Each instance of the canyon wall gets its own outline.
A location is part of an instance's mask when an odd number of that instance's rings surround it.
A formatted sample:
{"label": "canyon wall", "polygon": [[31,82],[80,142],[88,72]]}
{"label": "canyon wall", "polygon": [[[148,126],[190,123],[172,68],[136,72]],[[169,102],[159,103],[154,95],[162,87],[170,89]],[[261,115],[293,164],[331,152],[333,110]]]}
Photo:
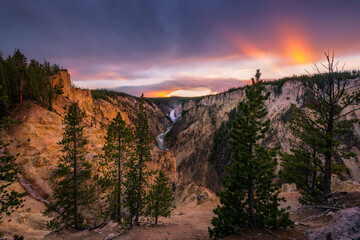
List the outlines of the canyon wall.
{"label": "canyon wall", "polygon": [[[171,130],[165,137],[165,144],[175,155],[180,178],[188,181],[192,181],[201,186],[205,186],[216,191],[221,188],[221,179],[224,173],[224,167],[230,163],[230,157],[226,162],[219,164],[209,163],[209,158],[213,148],[214,135],[221,125],[229,120],[229,114],[238,104],[238,102],[245,99],[245,90],[239,90],[206,97],[198,102],[190,101],[182,105],[182,114]],[[283,151],[289,151],[289,140],[292,136],[288,127],[289,111],[291,104],[299,106],[302,104],[302,96],[304,93],[304,86],[301,81],[286,81],[283,86],[277,85],[266,85],[266,92],[270,92],[270,98],[265,102],[268,112],[266,119],[270,119],[271,123],[269,132],[264,142],[268,147],[281,146]],[[350,148],[356,153],[358,157],[344,161],[349,170],[348,179],[355,181],[360,181],[360,150],[360,145],[355,145]],[[360,139],[360,130],[358,125],[355,125],[350,141],[353,143]],[[350,80],[350,85],[359,87],[360,79]],[[360,118],[360,110],[350,116],[356,118]],[[356,87],[350,90],[356,90]],[[345,111],[351,110],[350,108]]]}
{"label": "canyon wall", "polygon": [[[2,141],[10,143],[7,149],[10,154],[20,154],[16,162],[23,177],[33,184],[45,199],[49,199],[52,193],[51,182],[51,174],[61,154],[58,143],[62,138],[62,117],[66,114],[68,105],[76,101],[86,114],[85,120],[86,134],[89,138],[88,151],[87,157],[93,162],[95,168],[98,161],[104,141],[107,125],[119,110],[129,126],[133,126],[135,121],[139,102],[137,98],[125,94],[105,100],[100,98],[93,98],[90,90],[79,89],[71,86],[70,76],[67,71],[62,71],[51,79],[52,85],[58,85],[62,80],[64,84],[63,93],[56,95],[52,106],[52,112],[29,101],[17,106],[13,114],[14,118],[20,120],[21,124],[15,124],[9,131],[2,135]],[[221,179],[224,173],[224,167],[230,163],[230,156],[223,162],[214,161],[210,163],[209,158],[213,150],[214,140],[214,134],[222,134],[218,129],[229,120],[229,114],[234,111],[239,102],[245,98],[245,91],[241,89],[205,97],[201,99],[183,101],[179,103],[170,102],[172,106],[167,106],[162,103],[161,109],[155,104],[150,102],[146,103],[149,118],[150,132],[154,139],[152,146],[153,162],[148,164],[154,169],[163,168],[174,182],[178,185],[194,184],[216,190],[221,189]],[[282,85],[266,85],[266,91],[270,93],[270,97],[265,103],[269,113],[266,118],[271,120],[270,130],[264,142],[268,147],[281,146],[283,151],[289,151],[289,143],[288,139],[292,137],[288,127],[289,112],[290,104],[301,105],[305,87],[301,81],[287,81]],[[355,181],[360,181],[359,160],[360,156],[359,145],[354,145],[351,149],[357,153],[356,158],[343,161],[349,169],[348,178]],[[169,151],[159,149],[155,137],[164,132],[172,126],[171,130],[166,134],[164,143]],[[360,138],[360,129],[356,124],[352,137],[352,142]],[[173,124],[170,117],[171,110],[176,113],[177,121]],[[360,83],[358,78],[350,81],[354,86]],[[360,110],[350,116],[359,118]]]}
{"label": "canyon wall", "polygon": [[[9,143],[6,149],[10,154],[19,154],[16,163],[22,177],[29,181],[36,191],[45,199],[51,201],[52,189],[52,173],[62,153],[58,144],[62,137],[63,128],[62,119],[66,113],[69,105],[73,102],[77,102],[86,115],[84,120],[85,128],[85,134],[88,138],[89,143],[86,148],[88,152],[86,156],[93,164],[95,169],[97,169],[97,165],[103,144],[108,124],[116,115],[118,110],[128,125],[133,127],[135,122],[139,102],[137,98],[130,96],[120,96],[106,100],[100,98],[95,100],[92,96],[91,91],[72,87],[68,71],[62,71],[51,79],[53,87],[61,81],[64,83],[63,94],[57,94],[54,98],[52,106],[52,112],[30,101],[25,102],[17,107],[13,112],[12,117],[20,121],[20,124],[13,124],[9,130],[2,132],[1,137],[2,142]],[[155,137],[154,137],[152,153],[153,160],[150,164],[152,169],[163,169],[169,176],[171,182],[177,182],[176,163],[175,158],[170,152],[162,151],[157,147]],[[150,133],[153,136],[165,131],[171,124],[170,120],[156,105],[146,103],[146,107],[149,118]]]}

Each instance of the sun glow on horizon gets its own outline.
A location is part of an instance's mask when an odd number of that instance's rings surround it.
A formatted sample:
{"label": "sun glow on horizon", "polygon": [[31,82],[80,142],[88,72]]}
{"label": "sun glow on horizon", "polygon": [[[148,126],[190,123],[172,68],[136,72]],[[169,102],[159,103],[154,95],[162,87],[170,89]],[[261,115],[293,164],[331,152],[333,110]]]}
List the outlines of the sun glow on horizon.
{"label": "sun glow on horizon", "polygon": [[281,43],[283,47],[284,52],[284,56],[293,64],[305,64],[310,62],[314,60],[314,56],[313,56],[311,47],[307,35],[304,30],[303,30],[297,25],[292,24],[290,25],[284,25],[279,28]]}
{"label": "sun glow on horizon", "polygon": [[178,96],[183,97],[195,97],[208,95],[213,94],[215,94],[215,92],[211,91],[211,89],[204,87],[198,87],[200,88],[196,88],[184,90],[179,90],[169,93],[166,97]]}
{"label": "sun glow on horizon", "polygon": [[[156,65],[126,73],[125,67],[116,72],[117,66],[108,67],[100,74],[94,75],[88,79],[102,78],[107,80],[101,80],[101,87],[113,87],[123,88],[125,92],[138,96],[140,92],[144,92],[145,96],[149,98],[178,96],[189,97],[202,96],[224,91],[232,87],[237,87],[233,80],[243,80],[250,79],[258,68],[262,71],[264,77],[270,79],[277,79],[286,76],[306,74],[305,70],[311,70],[311,65],[324,57],[317,51],[313,51],[317,48],[312,36],[300,21],[292,21],[288,23],[276,23],[272,29],[274,37],[268,41],[260,38],[253,39],[232,29],[227,29],[222,32],[225,38],[223,43],[226,47],[226,51],[203,56],[178,57],[170,55]],[[88,83],[89,88],[94,88],[95,84]],[[87,81],[77,81],[85,86]],[[87,74],[78,79],[87,79]],[[228,80],[234,82],[225,84]],[[74,72],[82,75],[81,71]],[[356,62],[352,59],[352,63]]]}
{"label": "sun glow on horizon", "polygon": [[145,96],[149,98],[156,98],[160,97],[160,98],[164,97],[168,97],[173,91],[152,91],[145,93]]}

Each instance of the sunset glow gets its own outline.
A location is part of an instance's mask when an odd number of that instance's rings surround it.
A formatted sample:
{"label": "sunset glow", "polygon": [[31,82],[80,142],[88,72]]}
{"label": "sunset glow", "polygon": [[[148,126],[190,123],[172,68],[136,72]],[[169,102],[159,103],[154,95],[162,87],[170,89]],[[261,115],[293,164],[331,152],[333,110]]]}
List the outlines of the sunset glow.
{"label": "sunset glow", "polygon": [[153,98],[160,97],[166,97],[171,96],[169,95],[173,92],[169,91],[153,91],[151,92],[147,92],[145,95],[145,97]]}
{"label": "sunset glow", "polygon": [[192,97],[208,95],[213,93],[210,89],[206,88],[193,88],[195,89],[183,90],[178,90],[171,93],[166,96],[167,97],[175,96]]}
{"label": "sunset glow", "polygon": [[253,44],[249,41],[242,38],[234,33],[229,33],[229,38],[230,42],[234,45],[237,51],[238,56],[244,55],[247,57],[257,59],[266,58],[266,54],[262,51],[261,52],[260,48]]}
{"label": "sunset glow", "polygon": [[[292,1],[225,1],[211,0],[187,1],[167,1],[153,4],[135,0],[130,4],[123,2],[96,1],[89,3],[82,0],[66,3],[59,1],[44,3],[18,0],[5,2],[0,9],[0,27],[4,33],[0,37],[0,50],[4,56],[12,54],[13,50],[19,48],[25,55],[40,61],[46,59],[68,69],[75,85],[84,88],[109,88],[138,96],[142,93],[150,97],[163,97],[175,95],[201,95],[220,92],[232,87],[242,86],[252,77],[256,69],[261,69],[263,78],[273,79],[296,74],[306,74],[306,70],[312,70],[312,63],[324,61],[323,51],[334,50],[336,57],[346,63],[346,68],[357,69],[360,61],[360,31],[357,32],[359,1],[350,1],[345,4],[339,1],[330,1],[325,5],[320,2]],[[23,41],[25,29],[33,29],[25,33],[27,41]]]}
{"label": "sunset glow", "polygon": [[308,63],[314,60],[311,54],[312,50],[311,50],[309,42],[304,31],[300,30],[298,26],[294,25],[288,25],[286,26],[282,26],[281,35],[281,43],[284,49],[285,55],[290,61],[291,64],[303,64]]}

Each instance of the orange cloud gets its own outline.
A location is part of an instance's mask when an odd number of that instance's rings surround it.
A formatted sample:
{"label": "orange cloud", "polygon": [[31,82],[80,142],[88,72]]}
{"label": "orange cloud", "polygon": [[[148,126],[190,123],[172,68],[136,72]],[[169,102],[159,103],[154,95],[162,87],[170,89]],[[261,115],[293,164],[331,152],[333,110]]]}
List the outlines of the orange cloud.
{"label": "orange cloud", "polygon": [[264,58],[267,56],[265,52],[260,49],[260,48],[253,44],[234,32],[228,31],[226,34],[230,42],[236,49],[239,53],[251,58],[260,59]]}
{"label": "orange cloud", "polygon": [[239,40],[241,41],[236,41],[234,44],[238,50],[245,54],[246,56],[257,59],[262,59],[266,57],[266,56],[265,52],[261,51],[260,48],[259,48],[253,44],[244,40]]}
{"label": "orange cloud", "polygon": [[272,38],[270,36],[267,44],[261,39],[255,39],[254,41],[250,41],[236,32],[229,30],[225,31],[225,34],[229,42],[234,48],[238,55],[242,55],[254,59],[264,59],[274,57],[285,60],[289,64],[303,64],[311,62],[316,58],[313,55],[310,42],[306,33],[300,26],[300,24],[293,22],[290,24],[281,23],[275,24],[274,32],[278,34],[278,37]]}
{"label": "orange cloud", "polygon": [[163,91],[154,91],[146,92],[145,97],[152,98],[162,97],[166,97],[170,96],[170,94],[174,91],[170,90],[165,90]]}
{"label": "orange cloud", "polygon": [[286,58],[293,64],[303,64],[308,63],[314,60],[314,59],[308,38],[305,32],[298,26],[294,24],[289,24],[287,25],[282,25],[279,30],[280,36],[280,42],[283,49],[283,53]]}

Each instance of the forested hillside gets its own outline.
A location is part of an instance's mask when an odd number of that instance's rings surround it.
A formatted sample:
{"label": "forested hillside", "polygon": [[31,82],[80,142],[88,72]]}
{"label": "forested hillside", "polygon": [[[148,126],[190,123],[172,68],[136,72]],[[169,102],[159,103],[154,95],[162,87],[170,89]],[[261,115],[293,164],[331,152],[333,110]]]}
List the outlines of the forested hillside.
{"label": "forested hillside", "polygon": [[0,97],[5,97],[5,101],[0,105],[0,115],[3,116],[12,108],[13,104],[21,103],[26,99],[33,100],[40,105],[46,108],[51,109],[54,94],[62,94],[63,81],[55,86],[51,86],[50,77],[62,70],[58,65],[54,64],[52,65],[45,60],[42,64],[32,58],[29,62],[22,52],[20,50],[16,50],[12,56],[5,57],[4,58],[0,52]]}

